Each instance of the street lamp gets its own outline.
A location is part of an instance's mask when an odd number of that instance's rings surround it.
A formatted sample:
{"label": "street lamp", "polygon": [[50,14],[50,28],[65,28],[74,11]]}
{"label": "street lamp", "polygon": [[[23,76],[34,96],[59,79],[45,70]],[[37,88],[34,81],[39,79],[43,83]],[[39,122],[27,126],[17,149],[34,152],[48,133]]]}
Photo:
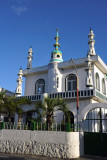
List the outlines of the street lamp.
{"label": "street lamp", "polygon": [[72,58],[71,59],[71,60],[75,68],[76,72],[77,84],[77,132],[78,130],[78,120],[79,108],[79,96],[78,85],[79,87],[78,78],[78,74],[76,66]]}

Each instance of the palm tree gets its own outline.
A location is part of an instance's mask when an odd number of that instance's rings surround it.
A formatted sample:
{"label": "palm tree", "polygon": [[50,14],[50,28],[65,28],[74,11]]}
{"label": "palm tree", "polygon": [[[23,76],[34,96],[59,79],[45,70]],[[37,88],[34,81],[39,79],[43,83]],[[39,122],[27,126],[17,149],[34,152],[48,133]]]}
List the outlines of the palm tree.
{"label": "palm tree", "polygon": [[15,112],[15,108],[13,104],[12,97],[6,97],[2,92],[0,95],[1,99],[0,108],[0,110],[1,113],[5,113],[8,117],[9,122],[11,122],[11,118],[12,116]]}
{"label": "palm tree", "polygon": [[54,112],[59,110],[63,111],[64,114],[66,114],[66,116],[70,116],[68,114],[68,108],[64,100],[60,98],[56,98],[50,99],[48,96],[46,99],[45,97],[43,104],[42,102],[37,105],[37,107],[40,107],[43,111],[43,115],[47,116],[46,117],[46,123],[49,124],[50,127],[54,119]]}
{"label": "palm tree", "polygon": [[31,102],[31,101],[24,97],[19,99],[15,97],[13,99],[15,109],[15,113],[19,114],[18,115],[18,123],[20,127],[21,123],[21,119],[23,114],[25,114],[25,113],[21,106],[24,104],[29,104],[30,106]]}
{"label": "palm tree", "polygon": [[15,97],[5,96],[5,93],[0,93],[0,101],[1,99],[0,104],[0,111],[1,113],[5,113],[8,117],[8,121],[11,122],[11,117],[16,113],[17,113],[19,118],[18,119],[19,124],[21,121],[21,116],[23,112],[22,108],[21,107],[22,104],[30,104],[30,101],[25,98],[21,98],[19,99]]}

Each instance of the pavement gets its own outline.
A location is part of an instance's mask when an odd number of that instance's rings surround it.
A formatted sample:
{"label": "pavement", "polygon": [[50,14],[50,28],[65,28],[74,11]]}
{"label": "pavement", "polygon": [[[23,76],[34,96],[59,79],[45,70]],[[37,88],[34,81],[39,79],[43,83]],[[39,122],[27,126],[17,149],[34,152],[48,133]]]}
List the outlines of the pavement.
{"label": "pavement", "polygon": [[[46,157],[40,156],[30,155],[26,155],[12,154],[8,154],[0,153],[0,160],[70,160],[68,159],[64,159],[60,158],[62,159],[56,158]],[[86,155],[83,157],[78,158],[74,159],[71,160],[107,160],[107,157],[102,157],[90,156]]]}

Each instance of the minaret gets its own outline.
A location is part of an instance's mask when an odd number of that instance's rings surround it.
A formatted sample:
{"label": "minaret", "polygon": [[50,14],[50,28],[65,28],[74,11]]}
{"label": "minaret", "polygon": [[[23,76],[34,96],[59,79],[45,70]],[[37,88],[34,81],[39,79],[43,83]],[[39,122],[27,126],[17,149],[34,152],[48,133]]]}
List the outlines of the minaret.
{"label": "minaret", "polygon": [[90,88],[93,86],[92,71],[92,64],[91,66],[92,62],[89,52],[87,55],[86,66],[85,71],[86,69],[86,76],[87,74],[86,79],[86,89],[87,87]]}
{"label": "minaret", "polygon": [[57,31],[56,38],[55,36],[56,43],[54,44],[55,50],[52,52],[51,57],[50,63],[48,65],[48,91],[49,93],[60,92],[62,91],[62,70],[58,68],[58,64],[59,62],[63,62],[62,56],[62,52],[57,48],[61,46],[60,45],[58,42],[59,38],[58,30],[55,31]]}
{"label": "minaret", "polygon": [[95,55],[95,50],[94,45],[95,43],[93,31],[90,26],[90,31],[88,37],[89,38],[88,42],[89,46],[89,50],[88,54],[93,55]]}
{"label": "minaret", "polygon": [[22,77],[23,73],[22,72],[22,68],[20,68],[19,73],[16,75],[18,75],[17,84],[16,93],[16,97],[17,97],[21,96],[22,92],[22,81],[23,83]]}
{"label": "minaret", "polygon": [[28,53],[28,58],[27,56],[28,61],[27,65],[27,69],[31,69],[32,67],[32,60],[33,58],[32,53],[33,55],[32,47],[30,47]]}
{"label": "minaret", "polygon": [[63,62],[62,56],[62,52],[57,48],[60,47],[60,43],[59,45],[58,40],[60,39],[59,36],[58,31],[56,28],[57,33],[56,34],[56,38],[55,36],[56,43],[54,45],[55,49],[51,54],[51,58],[50,63],[59,62],[57,63],[62,62]]}

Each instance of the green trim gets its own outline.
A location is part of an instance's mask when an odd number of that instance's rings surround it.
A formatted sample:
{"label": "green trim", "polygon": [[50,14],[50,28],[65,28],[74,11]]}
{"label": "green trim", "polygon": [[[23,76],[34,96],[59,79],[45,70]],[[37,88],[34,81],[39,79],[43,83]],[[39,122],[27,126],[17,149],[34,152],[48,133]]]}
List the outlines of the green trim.
{"label": "green trim", "polygon": [[97,91],[95,91],[95,96],[96,96],[106,101],[107,101],[107,97]]}
{"label": "green trim", "polygon": [[57,59],[53,59],[49,61],[51,62],[58,61],[63,62],[63,60]]}
{"label": "green trim", "polygon": [[107,74],[105,76],[107,81]]}

